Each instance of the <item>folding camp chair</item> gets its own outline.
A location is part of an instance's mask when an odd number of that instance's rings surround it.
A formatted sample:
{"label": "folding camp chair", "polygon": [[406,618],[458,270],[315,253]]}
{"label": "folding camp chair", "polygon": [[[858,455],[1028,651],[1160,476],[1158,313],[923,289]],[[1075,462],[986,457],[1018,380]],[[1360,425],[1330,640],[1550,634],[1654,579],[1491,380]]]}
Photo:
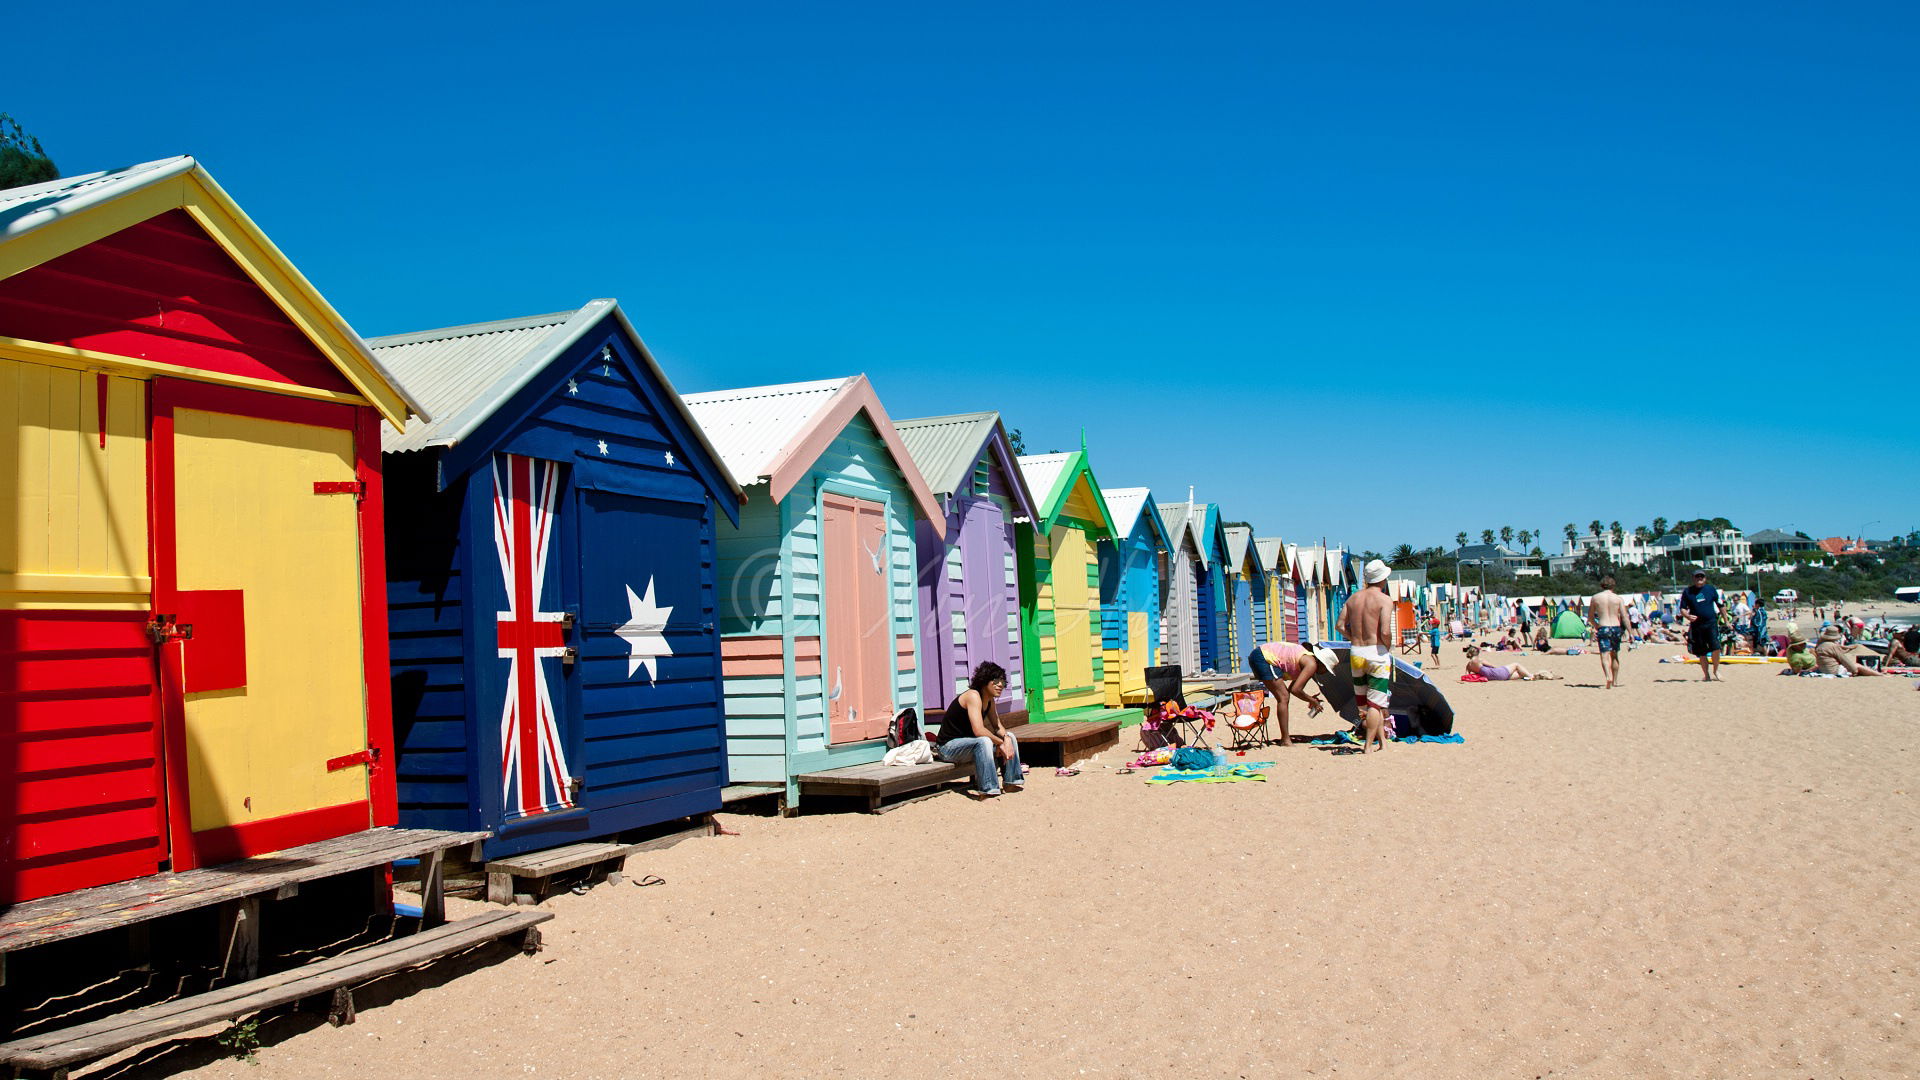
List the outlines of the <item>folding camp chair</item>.
{"label": "folding camp chair", "polygon": [[[1154,706],[1170,702],[1185,708],[1186,704],[1181,665],[1166,665],[1146,669],[1144,673],[1145,681],[1154,698]],[[1185,717],[1176,717],[1170,722],[1174,730],[1172,741],[1185,745],[1199,747],[1207,746],[1204,721]]]}
{"label": "folding camp chair", "polygon": [[1237,692],[1232,695],[1231,708],[1227,715],[1229,726],[1232,732],[1232,744],[1229,749],[1239,750],[1268,745],[1272,741],[1270,723],[1273,714],[1264,689],[1250,692]]}
{"label": "folding camp chair", "polygon": [[1419,655],[1421,651],[1423,634],[1417,629],[1400,631],[1400,654],[1405,655]]}

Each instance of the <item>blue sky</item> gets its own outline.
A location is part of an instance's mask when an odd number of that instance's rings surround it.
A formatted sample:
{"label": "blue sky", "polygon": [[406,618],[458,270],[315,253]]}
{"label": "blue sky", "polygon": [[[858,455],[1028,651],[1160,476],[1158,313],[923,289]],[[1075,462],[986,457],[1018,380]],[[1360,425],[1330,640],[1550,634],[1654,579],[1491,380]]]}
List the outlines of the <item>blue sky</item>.
{"label": "blue sky", "polygon": [[1749,529],[1790,523],[1817,535],[1918,527],[1915,391],[1920,369],[1920,6],[1900,3],[1535,3],[901,5],[897,4],[466,5],[453,17],[344,5],[322,20],[250,5],[96,7],[54,47],[10,51],[0,99],[72,174],[185,152],[196,155],[362,333],[373,335],[570,308],[592,297],[617,296],[679,387],[686,391],[868,372],[895,417],[998,407],[1035,452],[1089,443],[1102,484],[1198,494],[1265,533],[1365,547],[1448,542],[1459,529],[1722,515]]}

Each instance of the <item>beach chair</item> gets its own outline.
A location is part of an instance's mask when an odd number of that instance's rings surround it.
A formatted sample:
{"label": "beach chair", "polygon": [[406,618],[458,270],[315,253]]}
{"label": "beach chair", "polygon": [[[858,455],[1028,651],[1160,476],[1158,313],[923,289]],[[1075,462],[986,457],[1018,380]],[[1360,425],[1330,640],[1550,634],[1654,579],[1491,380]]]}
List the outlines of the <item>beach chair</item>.
{"label": "beach chair", "polygon": [[1417,629],[1402,629],[1400,633],[1400,654],[1405,655],[1419,655],[1422,649],[1423,633]]}
{"label": "beach chair", "polygon": [[[1172,701],[1184,708],[1187,704],[1184,691],[1183,671],[1180,665],[1166,665],[1146,669],[1143,675],[1156,705]],[[1204,722],[1189,718],[1177,718],[1172,721],[1173,737],[1169,740],[1183,745],[1200,747],[1208,745],[1205,737]]]}
{"label": "beach chair", "polygon": [[1231,749],[1240,750],[1268,745],[1272,740],[1270,725],[1273,714],[1264,689],[1234,693],[1227,716],[1232,735]]}

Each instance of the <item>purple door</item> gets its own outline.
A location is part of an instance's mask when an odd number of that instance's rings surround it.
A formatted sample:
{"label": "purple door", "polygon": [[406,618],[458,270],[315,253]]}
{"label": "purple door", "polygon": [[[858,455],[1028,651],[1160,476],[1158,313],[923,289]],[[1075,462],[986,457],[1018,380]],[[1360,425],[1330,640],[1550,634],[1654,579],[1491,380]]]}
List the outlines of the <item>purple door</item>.
{"label": "purple door", "polygon": [[1016,585],[1009,583],[1009,568],[1012,549],[1011,530],[999,505],[988,498],[973,498],[962,500],[960,538],[964,592],[967,675],[977,663],[995,661],[1009,671],[1008,688],[997,704],[1003,715],[1025,702],[1017,648],[1011,641],[1010,621],[1014,611]]}

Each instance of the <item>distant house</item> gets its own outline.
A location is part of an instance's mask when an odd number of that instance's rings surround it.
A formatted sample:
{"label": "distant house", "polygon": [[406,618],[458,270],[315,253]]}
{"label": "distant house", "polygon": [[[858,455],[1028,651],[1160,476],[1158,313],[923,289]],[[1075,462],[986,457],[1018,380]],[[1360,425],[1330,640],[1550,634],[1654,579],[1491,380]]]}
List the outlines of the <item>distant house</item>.
{"label": "distant house", "polygon": [[1799,557],[1819,550],[1818,544],[1809,537],[1776,529],[1765,529],[1747,536],[1753,561],[1762,563],[1795,561]]}
{"label": "distant house", "polygon": [[1832,556],[1864,555],[1872,553],[1870,547],[1860,539],[1841,537],[1829,537],[1818,541],[1817,545],[1820,551]]}
{"label": "distant house", "polygon": [[1598,534],[1588,533],[1563,542],[1563,552],[1559,559],[1563,559],[1569,568],[1579,556],[1591,550],[1602,550],[1615,565],[1645,566],[1659,555],[1650,542],[1645,542],[1631,532],[1623,532],[1620,542],[1614,542],[1611,532],[1605,531]]}
{"label": "distant house", "polygon": [[1532,563],[1532,557],[1512,550],[1500,544],[1465,545],[1456,549],[1448,556],[1467,566],[1503,567],[1511,571],[1515,571]]}

